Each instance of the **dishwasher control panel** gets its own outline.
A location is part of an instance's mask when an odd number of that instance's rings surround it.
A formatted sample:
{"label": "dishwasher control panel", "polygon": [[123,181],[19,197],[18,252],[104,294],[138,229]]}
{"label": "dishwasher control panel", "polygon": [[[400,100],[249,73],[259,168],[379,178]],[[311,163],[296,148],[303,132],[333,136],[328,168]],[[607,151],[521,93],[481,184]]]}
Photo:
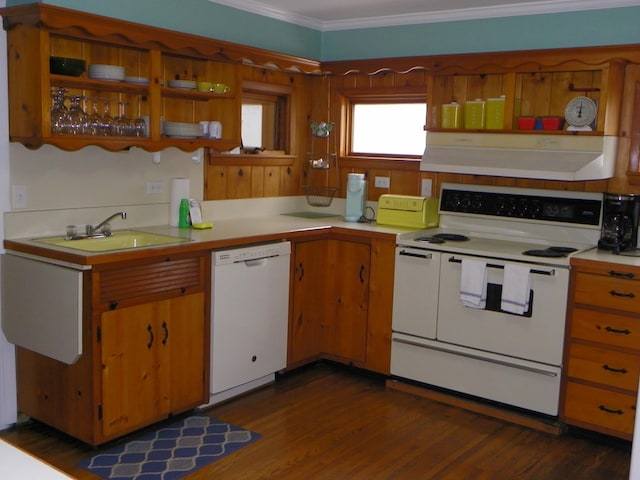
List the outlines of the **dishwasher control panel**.
{"label": "dishwasher control panel", "polygon": [[214,265],[221,265],[248,261],[287,255],[291,254],[291,246],[290,242],[278,242],[276,243],[264,244],[248,246],[244,246],[232,249],[216,251],[213,252],[213,259]]}

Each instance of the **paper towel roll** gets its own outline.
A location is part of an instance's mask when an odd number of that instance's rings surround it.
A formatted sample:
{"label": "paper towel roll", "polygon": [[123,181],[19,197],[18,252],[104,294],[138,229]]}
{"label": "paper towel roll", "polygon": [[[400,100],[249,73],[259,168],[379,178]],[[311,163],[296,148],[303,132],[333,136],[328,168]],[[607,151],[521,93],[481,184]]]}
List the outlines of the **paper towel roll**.
{"label": "paper towel roll", "polygon": [[170,208],[169,215],[169,225],[178,227],[179,217],[179,210],[181,199],[185,198],[189,200],[190,186],[190,180],[187,178],[173,178],[171,181],[170,202],[169,207]]}

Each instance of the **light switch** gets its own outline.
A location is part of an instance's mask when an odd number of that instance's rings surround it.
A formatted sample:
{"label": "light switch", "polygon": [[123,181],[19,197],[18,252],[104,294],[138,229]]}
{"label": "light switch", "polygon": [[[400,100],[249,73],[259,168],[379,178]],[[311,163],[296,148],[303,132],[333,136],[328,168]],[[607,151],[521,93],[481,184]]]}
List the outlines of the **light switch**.
{"label": "light switch", "polygon": [[28,204],[27,201],[27,187],[23,185],[12,185],[11,189],[12,197],[12,209],[26,209]]}

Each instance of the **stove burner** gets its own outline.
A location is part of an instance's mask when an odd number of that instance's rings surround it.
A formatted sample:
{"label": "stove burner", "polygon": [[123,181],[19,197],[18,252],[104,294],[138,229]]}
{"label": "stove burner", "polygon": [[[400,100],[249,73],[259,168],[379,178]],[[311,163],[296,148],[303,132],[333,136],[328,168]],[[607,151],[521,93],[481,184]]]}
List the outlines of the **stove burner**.
{"label": "stove burner", "polygon": [[552,246],[547,249],[548,250],[564,253],[572,253],[576,251],[577,251],[577,249],[572,247],[556,246]]}
{"label": "stove burner", "polygon": [[434,235],[435,238],[438,238],[442,240],[457,241],[466,241],[470,239],[466,236],[461,234],[447,233],[439,233]]}
{"label": "stove burner", "polygon": [[543,250],[539,249],[534,249],[528,250],[523,252],[523,255],[542,257],[554,258],[565,257],[570,253],[577,251],[577,249],[571,247],[553,246]]}
{"label": "stove burner", "polygon": [[433,237],[427,236],[423,236],[419,237],[415,237],[414,241],[438,244],[445,243],[445,240],[436,236],[431,236]]}

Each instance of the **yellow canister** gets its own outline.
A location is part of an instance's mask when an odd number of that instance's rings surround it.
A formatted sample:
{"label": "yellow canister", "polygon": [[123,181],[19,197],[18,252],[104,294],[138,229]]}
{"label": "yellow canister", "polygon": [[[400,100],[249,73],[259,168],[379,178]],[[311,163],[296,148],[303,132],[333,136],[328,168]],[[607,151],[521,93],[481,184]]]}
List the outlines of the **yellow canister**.
{"label": "yellow canister", "polygon": [[442,105],[441,110],[441,128],[449,128],[458,129],[463,127],[463,106],[455,102],[450,103]]}
{"label": "yellow canister", "polygon": [[480,99],[470,101],[466,101],[464,107],[464,125],[466,129],[485,129],[486,114],[485,110],[486,106],[486,101]]}
{"label": "yellow canister", "polygon": [[496,129],[500,130],[505,128],[504,127],[505,95],[495,98],[488,98],[486,104],[486,129]]}

